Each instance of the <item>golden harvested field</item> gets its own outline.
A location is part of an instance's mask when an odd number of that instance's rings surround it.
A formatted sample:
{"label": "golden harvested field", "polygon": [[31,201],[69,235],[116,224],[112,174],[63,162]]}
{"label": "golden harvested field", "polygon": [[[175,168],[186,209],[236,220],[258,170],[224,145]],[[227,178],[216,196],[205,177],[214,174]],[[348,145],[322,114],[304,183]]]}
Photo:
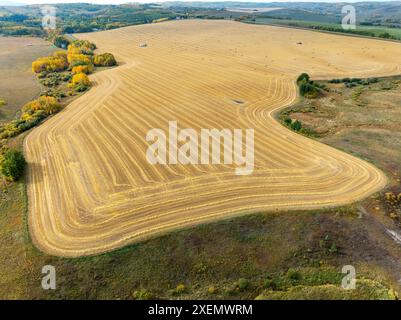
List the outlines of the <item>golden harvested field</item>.
{"label": "golden harvested field", "polygon": [[[100,253],[146,238],[175,229],[255,211],[310,208],[339,205],[357,201],[382,188],[387,181],[383,173],[367,162],[291,132],[273,119],[274,112],[294,102],[297,96],[296,77],[302,72],[309,72],[313,78],[360,77],[400,74],[401,44],[282,28],[250,25],[227,21],[188,20],[137,26],[97,33],[83,34],[78,37],[95,42],[101,51],[113,52],[122,64],[118,67],[92,75],[95,86],[86,94],[73,102],[62,112],[31,132],[25,140],[24,147],[28,163],[29,226],[34,243],[46,253],[70,257]],[[234,165],[150,165],[146,159],[146,133],[153,128],[161,128],[167,131],[168,121],[177,120],[179,128],[255,129],[255,169],[252,175],[236,177]],[[146,48],[140,47],[140,43],[148,43]]]}

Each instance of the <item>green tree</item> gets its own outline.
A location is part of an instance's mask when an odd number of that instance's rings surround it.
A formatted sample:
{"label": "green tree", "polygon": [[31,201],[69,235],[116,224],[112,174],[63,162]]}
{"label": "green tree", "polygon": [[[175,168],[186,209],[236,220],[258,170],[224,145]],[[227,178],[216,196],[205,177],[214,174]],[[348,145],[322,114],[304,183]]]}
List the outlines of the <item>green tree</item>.
{"label": "green tree", "polygon": [[318,90],[317,86],[313,83],[309,81],[305,80],[302,80],[299,84],[299,91],[301,95],[309,98],[313,98],[317,96],[318,92]]}
{"label": "green tree", "polygon": [[379,37],[382,38],[388,39],[392,39],[394,38],[390,33],[386,32],[379,34]]}
{"label": "green tree", "polygon": [[8,179],[12,181],[17,181],[23,174],[26,163],[24,156],[22,152],[12,149],[5,152],[1,160],[0,169],[2,174]]}
{"label": "green tree", "polygon": [[310,76],[306,73],[302,73],[297,79],[297,84],[301,84],[299,83],[306,81],[304,82],[309,82],[310,78]]}
{"label": "green tree", "polygon": [[302,128],[302,124],[299,120],[295,120],[291,125],[291,128],[295,131],[300,131]]}
{"label": "green tree", "polygon": [[53,42],[55,46],[59,47],[57,48],[67,49],[68,45],[71,43],[68,39],[63,36],[56,36]]}

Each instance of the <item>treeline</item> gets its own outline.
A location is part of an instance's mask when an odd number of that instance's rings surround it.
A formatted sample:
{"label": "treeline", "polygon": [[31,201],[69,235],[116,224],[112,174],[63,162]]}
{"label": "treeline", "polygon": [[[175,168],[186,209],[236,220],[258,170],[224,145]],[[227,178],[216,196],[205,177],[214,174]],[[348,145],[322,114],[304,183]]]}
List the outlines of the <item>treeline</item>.
{"label": "treeline", "polygon": [[345,86],[349,88],[351,88],[360,85],[364,85],[364,86],[376,83],[380,80],[379,79],[374,77],[372,78],[365,79],[357,78],[350,78],[346,77],[348,78],[337,79],[333,79],[328,81],[328,83],[344,83]]}
{"label": "treeline", "polygon": [[[117,64],[113,55],[109,53],[99,54],[95,54],[96,45],[88,41],[82,40],[68,41],[67,51],[56,51],[51,56],[39,58],[32,62],[32,70],[37,76],[40,82],[47,89],[41,93],[40,97],[24,105],[21,110],[18,118],[6,123],[0,125],[0,171],[7,180],[13,181],[17,180],[22,176],[25,164],[25,160],[21,152],[14,150],[10,150],[6,147],[8,139],[12,138],[36,126],[48,117],[58,112],[62,109],[61,99],[65,97],[74,95],[79,92],[87,90],[91,85],[88,75],[94,71],[96,67],[113,66]],[[7,103],[2,99],[0,99],[0,107]]]}
{"label": "treeline", "polygon": [[[152,23],[165,21],[175,19],[186,19],[190,18],[207,19],[231,19],[240,16],[242,13],[234,13],[219,9],[207,9],[192,7],[191,8],[175,6],[167,8],[156,4],[133,4],[111,5],[102,5],[80,3],[76,4],[55,4],[57,15],[57,26],[56,30],[51,32],[50,36],[52,37],[63,34],[69,34],[108,30],[133,25]],[[18,36],[18,35],[49,36],[49,34],[42,29],[42,14],[38,5],[31,6],[5,7],[0,7],[0,34]]]}
{"label": "treeline", "polygon": [[57,51],[51,56],[39,58],[32,63],[32,70],[38,77],[42,85],[49,87],[57,87],[61,82],[70,81],[68,87],[77,92],[82,92],[86,90],[90,87],[90,82],[88,75],[92,73],[96,67],[109,67],[117,65],[116,60],[112,54],[108,53],[98,54],[94,54],[94,50],[96,49],[96,45],[88,41],[83,40],[69,41],[66,37],[58,36],[57,40],[62,47],[67,46],[67,51]]}
{"label": "treeline", "polygon": [[[187,16],[181,12],[176,12],[171,9],[163,8],[157,5],[142,4],[138,5],[105,5],[85,4],[55,4],[57,15],[57,27],[56,34],[63,34],[89,32],[103,30],[107,30],[132,25],[150,23],[154,21],[159,21],[173,19],[177,17],[186,18]],[[47,32],[42,29],[42,15],[39,4],[30,6],[6,7],[0,7],[0,34],[12,36],[21,36],[25,35],[38,36],[47,36]]]}
{"label": "treeline", "polygon": [[313,24],[307,25],[309,24],[301,24],[294,22],[289,22],[287,25],[289,26],[306,28],[316,30],[332,32],[343,33],[352,34],[371,37],[377,37],[385,39],[400,40],[400,38],[392,35],[388,32],[383,32],[378,34],[372,31],[367,30],[355,29],[350,29],[346,30],[341,27]]}
{"label": "treeline", "polygon": [[7,143],[8,139],[14,137],[23,132],[35,126],[48,116],[59,111],[61,107],[57,100],[52,97],[41,97],[28,103],[22,108],[20,117],[0,126],[0,171],[3,178],[7,181],[16,181],[22,177],[26,163],[23,153],[17,150],[11,149],[8,148]]}
{"label": "treeline", "polygon": [[47,96],[42,96],[37,99],[28,103],[22,108],[20,117],[5,124],[0,127],[0,138],[2,141],[3,146],[7,139],[14,137],[25,131],[30,129],[40,123],[44,119],[49,116],[57,112],[61,109],[61,105],[56,98]]}
{"label": "treeline", "polygon": [[113,55],[109,53],[100,54],[98,55],[94,53],[96,46],[88,41],[82,41],[78,40],[70,43],[67,51],[58,51],[47,57],[42,57],[32,62],[32,70],[37,76],[40,82],[46,89],[39,98],[30,102],[22,107],[19,118],[13,120],[0,126],[0,147],[6,145],[7,140],[41,123],[45,118],[58,112],[61,110],[61,99],[68,96],[72,96],[80,92],[87,90],[91,85],[88,75],[93,72],[96,66],[112,66],[117,64]]}
{"label": "treeline", "polygon": [[[0,34],[8,36],[27,36],[27,35],[41,37],[46,35],[46,34],[42,27],[42,21],[39,10],[31,9],[29,14],[27,13],[19,13],[18,11],[22,9],[6,9],[0,8]],[[13,12],[13,10],[16,10],[17,12]]]}
{"label": "treeline", "polygon": [[[6,180],[11,181],[15,181],[19,179],[23,174],[26,162],[22,152],[13,149],[9,149],[3,142],[0,148],[0,173]],[[7,105],[7,102],[2,98],[0,98],[0,107]]]}

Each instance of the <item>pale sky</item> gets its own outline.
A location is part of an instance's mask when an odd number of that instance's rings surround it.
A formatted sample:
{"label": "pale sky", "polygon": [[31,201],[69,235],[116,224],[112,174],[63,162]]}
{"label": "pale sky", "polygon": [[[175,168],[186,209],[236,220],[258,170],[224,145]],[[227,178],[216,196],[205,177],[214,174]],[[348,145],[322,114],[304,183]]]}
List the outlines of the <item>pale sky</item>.
{"label": "pale sky", "polygon": [[[8,2],[12,2],[28,4],[34,4],[57,3],[86,3],[109,4],[118,4],[132,2],[148,3],[151,2],[155,3],[160,2],[171,1],[173,0],[153,0],[155,1],[147,0],[88,0],[17,0],[15,1],[11,0],[6,1]],[[266,3],[271,2],[350,2],[373,1],[381,1],[379,0],[291,0],[277,0],[273,1],[259,0],[245,0],[244,2]],[[223,0],[195,0],[193,1],[212,2],[218,2]],[[229,0],[234,1],[236,0]]]}

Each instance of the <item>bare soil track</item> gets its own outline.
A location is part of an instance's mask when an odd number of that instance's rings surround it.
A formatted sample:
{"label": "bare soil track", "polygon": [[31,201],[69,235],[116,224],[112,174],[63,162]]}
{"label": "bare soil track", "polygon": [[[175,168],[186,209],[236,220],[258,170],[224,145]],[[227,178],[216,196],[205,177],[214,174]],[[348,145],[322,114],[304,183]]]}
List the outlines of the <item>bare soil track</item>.
{"label": "bare soil track", "polygon": [[[387,180],[383,173],[370,164],[343,152],[291,132],[275,121],[272,113],[294,102],[298,93],[294,79],[302,72],[308,72],[315,78],[380,76],[400,73],[401,44],[346,37],[299,30],[243,24],[229,21],[189,20],[129,27],[110,31],[78,35],[83,39],[95,42],[102,51],[114,52],[122,66],[93,75],[94,88],[71,104],[62,112],[31,132],[25,141],[24,148],[28,163],[29,226],[34,243],[45,252],[56,255],[73,257],[101,253],[160,233],[209,221],[257,211],[269,210],[314,208],[347,204],[361,199],[385,186]],[[251,176],[235,176],[235,166],[226,165],[194,166],[189,165],[151,166],[146,159],[146,132],[154,127],[166,130],[170,120],[177,120],[180,128],[230,128],[255,128],[255,170]],[[145,42],[149,45],[145,48],[138,45]]]}

